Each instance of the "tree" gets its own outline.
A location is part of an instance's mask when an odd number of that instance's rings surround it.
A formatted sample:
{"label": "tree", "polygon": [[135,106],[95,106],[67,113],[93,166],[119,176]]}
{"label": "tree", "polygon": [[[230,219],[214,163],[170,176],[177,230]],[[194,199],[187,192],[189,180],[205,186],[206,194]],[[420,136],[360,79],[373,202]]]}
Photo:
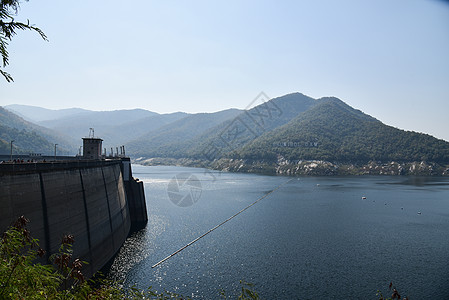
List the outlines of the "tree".
{"label": "tree", "polygon": [[[9,63],[9,54],[7,50],[8,43],[12,40],[12,37],[16,35],[18,30],[29,30],[37,32],[42,38],[42,39],[47,40],[45,33],[37,27],[30,25],[29,20],[27,20],[27,23],[16,22],[14,18],[18,13],[19,8],[20,4],[20,0],[0,0],[0,51],[2,59],[2,68],[5,68]],[[12,76],[8,73],[0,68],[0,74],[5,78],[7,82],[12,82],[13,80]]]}

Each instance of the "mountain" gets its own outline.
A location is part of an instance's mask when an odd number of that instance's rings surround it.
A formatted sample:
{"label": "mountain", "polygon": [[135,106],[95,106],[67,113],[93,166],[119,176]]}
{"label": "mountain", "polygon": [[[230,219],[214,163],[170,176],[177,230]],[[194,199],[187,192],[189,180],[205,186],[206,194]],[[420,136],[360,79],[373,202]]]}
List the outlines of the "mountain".
{"label": "mountain", "polygon": [[126,125],[129,123],[135,122],[142,119],[155,116],[159,115],[153,112],[141,109],[133,109],[131,110],[99,111],[90,111],[80,114],[71,115],[57,119],[42,121],[38,123],[40,125],[70,136],[77,141],[83,137],[88,136],[90,127],[94,129],[95,136],[102,138],[106,147],[112,146],[114,147],[125,144],[128,140],[127,135],[133,127]]}
{"label": "mountain", "polygon": [[[186,155],[193,158],[216,158],[224,155],[247,144],[263,134],[281,126],[287,123],[303,112],[318,104],[316,100],[300,93],[292,93],[280,97],[274,98],[240,114],[234,118],[226,121],[212,128],[194,140],[191,144],[196,146],[188,149]],[[214,152],[210,153],[212,147]]]}
{"label": "mountain", "polygon": [[10,154],[10,141],[14,141],[13,144],[13,154],[21,154],[38,153],[45,154],[49,155],[54,148],[54,144],[45,139],[34,131],[19,130],[17,129],[1,125],[0,126],[0,154]]}
{"label": "mountain", "polygon": [[127,144],[127,153],[135,157],[143,156],[148,157],[160,156],[169,157],[184,157],[187,149],[191,147],[194,139],[215,126],[227,120],[234,118],[241,113],[241,110],[233,109],[226,110],[214,113],[201,113],[189,115],[181,119],[161,127],[158,130],[152,131]]}
{"label": "mountain", "polygon": [[288,160],[323,160],[335,162],[356,162],[365,163],[371,161],[396,161],[400,162],[421,161],[429,161],[439,163],[449,163],[449,142],[437,139],[429,135],[401,130],[384,124],[378,120],[353,108],[336,98],[324,98],[317,100],[318,104],[298,116],[287,124],[263,135],[233,153],[229,156],[247,159],[262,159],[276,161],[280,155]]}
{"label": "mountain", "polygon": [[[302,112],[308,109],[316,104],[316,100],[299,93],[293,93],[267,101],[247,111],[235,110],[224,111],[212,114],[198,114],[192,115],[177,122],[161,128],[159,132],[153,132],[134,141],[129,146],[129,153],[134,156],[145,157],[173,157],[178,158],[185,157],[197,159],[209,159],[208,155],[220,156],[244,145],[264,133],[285,124]],[[213,146],[214,153],[210,153],[210,146]]]}
{"label": "mountain", "polygon": [[[90,128],[93,128],[95,136],[104,139],[103,144],[105,148],[114,147],[124,145],[128,142],[150,132],[158,130],[161,127],[170,123],[174,122],[187,116],[189,114],[180,112],[168,114],[158,114],[147,110],[139,109],[107,111],[93,111],[76,108],[53,110],[32,106],[14,104],[6,106],[9,110],[22,116],[20,123],[26,120],[33,120],[38,125],[27,122],[29,128],[40,128],[40,131],[47,131],[55,133],[65,137],[76,151],[81,143],[81,138],[87,136],[90,132]],[[20,125],[15,127],[20,129]]]}
{"label": "mountain", "polygon": [[157,114],[131,121],[126,123],[111,127],[107,127],[102,130],[101,138],[110,143],[119,145],[122,144],[127,144],[128,142],[138,138],[150,132],[154,132],[158,130],[162,127],[170,123],[174,122],[183,118],[187,116],[187,113],[179,112],[174,113],[166,114]]}
{"label": "mountain", "polygon": [[55,110],[34,106],[14,104],[10,105],[7,105],[3,107],[16,114],[26,120],[35,123],[41,122],[42,121],[58,119],[74,115],[78,115],[91,112],[90,111],[78,108],[74,108]]}
{"label": "mountain", "polygon": [[[9,143],[3,139],[1,137],[0,140],[0,154],[8,154],[8,151],[10,151],[10,143]],[[0,125],[0,132],[3,132],[4,128],[3,130],[1,127]]]}
{"label": "mountain", "polygon": [[187,114],[183,113],[159,114],[141,109],[97,112],[87,111],[73,111],[60,118],[38,122],[52,129],[33,124],[4,109],[0,110],[1,139],[0,150],[4,152],[9,149],[9,141],[24,131],[22,139],[33,140],[33,143],[13,144],[30,150],[32,146],[46,150],[57,141],[55,131],[72,136],[73,143],[80,144],[80,138],[87,135],[89,128],[95,128],[95,135],[104,139],[104,148],[125,145],[127,154],[143,163],[164,163],[211,167],[219,169],[252,172],[266,172],[282,174],[411,174],[420,175],[449,174],[449,143],[426,134],[402,130],[389,126],[334,97],[313,99],[298,92],[272,99],[245,111],[233,109],[212,113]]}
{"label": "mountain", "polygon": [[97,135],[101,136],[100,132],[106,131],[106,128],[111,128],[124,125],[129,122],[135,121],[143,118],[158,115],[156,113],[141,109],[134,109],[130,110],[99,111],[90,111],[86,113],[72,115],[56,119],[43,121],[37,123],[42,126],[64,132],[70,132],[78,137],[83,137],[89,133],[89,128],[94,128],[99,134]]}
{"label": "mountain", "polygon": [[10,154],[10,141],[14,140],[13,147],[13,152],[22,154],[35,153],[45,154],[49,155],[54,153],[54,144],[58,144],[58,154],[74,154],[77,147],[63,136],[46,128],[30,123],[17,115],[1,107],[0,108],[0,153],[5,154]]}
{"label": "mountain", "polygon": [[298,93],[295,93],[273,99],[215,125],[195,134],[188,134],[179,126],[177,135],[171,136],[169,141],[163,139],[168,137],[166,131],[133,142],[135,153],[141,163],[156,164],[170,163],[192,166],[204,166],[224,170],[247,172],[264,172],[282,174],[305,174],[316,175],[381,174],[449,175],[449,143],[426,134],[402,130],[389,126],[334,97],[327,97],[316,100]]}

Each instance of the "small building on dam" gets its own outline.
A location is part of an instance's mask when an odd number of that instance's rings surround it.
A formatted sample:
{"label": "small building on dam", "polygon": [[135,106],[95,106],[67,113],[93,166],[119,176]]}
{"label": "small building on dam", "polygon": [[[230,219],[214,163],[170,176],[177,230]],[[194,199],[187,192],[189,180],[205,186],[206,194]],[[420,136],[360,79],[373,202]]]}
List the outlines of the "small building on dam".
{"label": "small building on dam", "polygon": [[73,255],[89,263],[84,269],[84,275],[89,277],[102,268],[118,252],[131,230],[144,227],[148,221],[143,182],[133,178],[130,159],[122,154],[106,158],[102,153],[102,139],[90,137],[83,139],[83,156],[58,158],[40,157],[39,162],[34,159],[29,162],[19,163],[12,161],[7,161],[0,164],[0,231],[4,231],[19,217],[23,215],[30,220],[28,227],[33,237],[39,240],[40,247],[47,251],[46,264],[51,254],[57,253],[64,235],[70,234],[74,236]]}

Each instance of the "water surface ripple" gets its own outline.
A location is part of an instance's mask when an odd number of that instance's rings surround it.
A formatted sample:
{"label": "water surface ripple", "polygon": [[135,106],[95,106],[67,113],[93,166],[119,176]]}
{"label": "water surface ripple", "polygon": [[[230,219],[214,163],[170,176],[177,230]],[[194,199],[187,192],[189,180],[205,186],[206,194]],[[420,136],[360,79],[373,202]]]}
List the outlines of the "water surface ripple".
{"label": "water surface ripple", "polygon": [[[291,178],[244,174],[225,173],[193,168],[171,167],[148,167],[133,165],[134,176],[144,181],[149,217],[148,227],[130,236],[111,267],[110,277],[124,281],[125,285],[135,285],[144,289],[151,286],[160,291],[165,289],[200,299],[218,299],[221,288],[234,298],[239,293],[239,279],[253,283],[257,292],[265,299],[342,299],[356,297],[375,300],[377,289],[388,290],[388,284],[391,280],[403,295],[415,299],[449,299],[449,178],[435,177],[394,177],[384,176],[342,177],[301,177],[295,179],[194,244],[152,270],[151,266]],[[170,180],[180,173],[194,174],[201,184],[200,198],[193,205],[185,207],[176,206],[169,198],[167,190]],[[188,192],[188,188],[178,192]]]}

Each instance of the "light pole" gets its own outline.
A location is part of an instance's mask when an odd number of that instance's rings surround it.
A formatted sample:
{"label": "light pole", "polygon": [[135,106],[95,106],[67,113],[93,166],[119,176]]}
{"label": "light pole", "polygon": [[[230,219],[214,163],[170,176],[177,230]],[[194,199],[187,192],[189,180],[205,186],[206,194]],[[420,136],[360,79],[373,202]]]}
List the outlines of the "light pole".
{"label": "light pole", "polygon": [[57,145],[59,144],[55,144],[54,155],[54,159],[56,162],[56,153]]}
{"label": "light pole", "polygon": [[12,163],[12,158],[13,148],[13,144],[14,140],[11,140],[10,145],[11,146],[10,149],[10,160]]}

